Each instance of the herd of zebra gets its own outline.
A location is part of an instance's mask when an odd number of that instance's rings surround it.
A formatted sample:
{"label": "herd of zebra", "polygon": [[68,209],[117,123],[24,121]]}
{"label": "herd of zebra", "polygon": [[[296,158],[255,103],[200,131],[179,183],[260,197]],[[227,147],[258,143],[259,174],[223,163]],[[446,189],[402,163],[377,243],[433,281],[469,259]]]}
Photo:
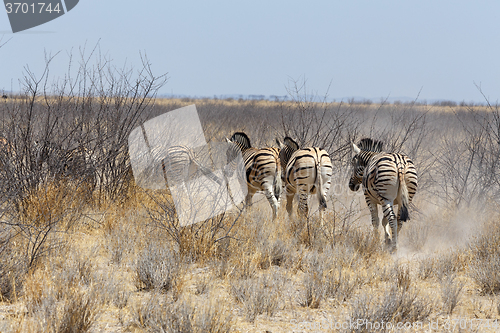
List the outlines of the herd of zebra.
{"label": "herd of zebra", "polygon": [[[245,178],[247,188],[245,202],[246,206],[250,206],[254,195],[258,192],[263,192],[272,208],[273,220],[277,218],[280,199],[283,189],[287,200],[285,209],[291,217],[294,197],[298,197],[297,216],[301,219],[306,219],[309,213],[308,204],[309,195],[316,195],[319,203],[320,220],[323,225],[322,213],[327,207],[327,194],[330,188],[333,169],[329,154],[326,150],[318,147],[309,147],[301,148],[291,137],[285,137],[283,141],[276,139],[277,147],[256,148],[251,145],[249,137],[244,132],[235,132],[228,141],[228,151],[241,153],[245,167]],[[384,152],[382,142],[365,137],[357,145],[352,142],[353,157],[351,163],[351,175],[349,183],[350,190],[357,191],[362,185],[366,202],[370,210],[373,229],[378,233],[379,220],[378,205],[382,206],[383,216],[382,224],[384,231],[386,244],[394,251],[397,246],[397,237],[402,225],[409,217],[408,208],[417,190],[417,173],[412,161],[405,154]],[[77,177],[85,176],[86,171],[78,167],[88,164],[89,156],[79,148],[69,150],[57,149],[50,145],[35,142],[37,164],[43,162],[60,173],[72,172]],[[200,163],[195,162],[196,157],[189,148],[178,146],[169,148],[166,160],[170,156],[170,165],[177,163],[184,177],[190,177],[186,172],[190,165],[196,164],[199,170]],[[11,147],[6,139],[0,138],[2,157],[6,154],[12,156]],[[394,211],[394,205],[398,205],[398,215]],[[53,162],[53,156],[57,157]]]}
{"label": "herd of zebra", "polygon": [[[248,189],[246,200],[246,206],[251,205],[253,195],[259,191],[264,193],[271,206],[273,213],[273,220],[277,215],[278,207],[283,185],[287,199],[286,208],[288,214],[292,216],[292,205],[294,197],[298,195],[298,207],[297,212],[299,218],[306,218],[308,214],[308,196],[317,194],[321,222],[323,223],[322,213],[327,207],[326,196],[331,184],[333,169],[328,152],[321,148],[315,147],[300,148],[298,144],[290,137],[285,137],[283,141],[276,139],[279,148],[253,148],[247,135],[241,132],[236,132],[227,141],[233,144],[233,148],[241,151],[245,165],[245,172]],[[392,252],[397,248],[397,237],[402,225],[409,218],[408,207],[417,190],[417,174],[414,164],[406,155],[398,153],[388,153],[382,151],[383,143],[374,139],[364,138],[357,144],[351,143],[354,155],[352,159],[352,172],[349,183],[350,190],[357,191],[362,183],[366,202],[371,212],[373,230],[378,233],[379,220],[378,213],[378,205],[382,206],[383,214],[383,219],[382,223],[385,235],[385,242]],[[397,217],[394,212],[393,205],[398,205],[399,209]]]}

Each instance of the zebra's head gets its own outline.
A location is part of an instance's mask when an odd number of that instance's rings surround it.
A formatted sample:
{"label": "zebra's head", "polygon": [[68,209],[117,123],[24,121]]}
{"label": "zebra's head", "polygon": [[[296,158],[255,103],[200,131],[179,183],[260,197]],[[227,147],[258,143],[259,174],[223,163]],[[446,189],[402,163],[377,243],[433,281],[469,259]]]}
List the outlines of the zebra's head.
{"label": "zebra's head", "polygon": [[232,135],[231,139],[226,139],[228,143],[233,143],[237,145],[239,149],[243,152],[251,147],[250,139],[249,138],[245,133],[241,132],[236,132]]}
{"label": "zebra's head", "polygon": [[352,167],[350,180],[349,185],[350,190],[354,191],[358,191],[363,179],[364,171],[371,157],[378,153],[382,152],[383,142],[366,138],[359,141],[359,148],[356,144],[352,143],[352,147],[354,155],[351,162]]}
{"label": "zebra's head", "polygon": [[353,151],[355,155],[352,159],[351,164],[352,168],[351,175],[349,183],[349,187],[351,191],[358,191],[363,178],[364,170],[365,166],[360,163],[360,159],[359,154],[361,151],[359,147],[356,144],[352,143],[352,145]]}
{"label": "zebra's head", "polygon": [[237,166],[237,160],[238,156],[241,156],[242,152],[242,151],[239,145],[235,142],[231,141],[231,140],[226,138],[226,140],[228,144],[226,151],[226,164],[224,168],[223,169],[224,175],[227,177],[232,177],[235,170],[236,170]]}

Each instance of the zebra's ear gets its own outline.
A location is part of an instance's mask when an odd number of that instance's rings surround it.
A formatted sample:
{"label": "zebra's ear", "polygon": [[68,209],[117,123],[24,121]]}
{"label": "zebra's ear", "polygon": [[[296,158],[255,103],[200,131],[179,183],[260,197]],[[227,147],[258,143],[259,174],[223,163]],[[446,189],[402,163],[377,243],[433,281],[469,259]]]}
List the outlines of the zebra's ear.
{"label": "zebra's ear", "polygon": [[352,147],[354,152],[356,155],[360,153],[361,151],[359,147],[353,142],[350,143],[352,143]]}
{"label": "zebra's ear", "polygon": [[232,143],[232,141],[226,137],[225,140],[226,138],[227,143]]}
{"label": "zebra's ear", "polygon": [[276,139],[276,143],[280,149],[281,147],[282,149],[282,143],[277,137]]}

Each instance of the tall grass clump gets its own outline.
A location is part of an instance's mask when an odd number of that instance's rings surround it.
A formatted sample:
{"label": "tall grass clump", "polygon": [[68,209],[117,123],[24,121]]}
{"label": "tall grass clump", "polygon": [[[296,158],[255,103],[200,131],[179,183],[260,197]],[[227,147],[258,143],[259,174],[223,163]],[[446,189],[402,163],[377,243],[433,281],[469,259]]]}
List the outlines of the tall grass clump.
{"label": "tall grass clump", "polygon": [[180,276],[180,261],[179,254],[167,246],[153,242],[143,249],[138,255],[136,263],[136,287],[140,290],[150,290],[154,289],[159,291],[168,292],[179,282]]}
{"label": "tall grass clump", "polygon": [[146,296],[144,300],[132,307],[132,319],[128,326],[131,328],[139,327],[155,332],[169,332],[174,333],[178,332],[195,333],[227,333],[232,331],[233,323],[233,316],[224,303],[215,299],[211,299],[203,304],[197,304],[194,300],[184,299],[173,302],[169,302],[163,294],[153,293],[152,295]]}
{"label": "tall grass clump", "polygon": [[[432,311],[432,303],[426,298],[419,296],[418,291],[412,288],[398,288],[396,284],[384,290],[382,296],[376,297],[365,295],[359,296],[353,303],[350,317],[353,322],[359,323],[356,328],[348,331],[353,332],[373,332],[374,330],[387,331],[391,331],[395,327],[397,323],[409,324],[412,328],[416,329],[423,326],[423,321],[427,319]],[[383,329],[380,323],[385,323]]]}
{"label": "tall grass clump", "polygon": [[231,289],[231,293],[239,303],[243,305],[244,312],[248,321],[253,323],[258,315],[266,313],[269,316],[273,316],[278,309],[282,306],[280,299],[281,299],[281,290],[285,281],[283,276],[278,272],[266,273],[259,277],[244,279],[234,279],[230,281]]}

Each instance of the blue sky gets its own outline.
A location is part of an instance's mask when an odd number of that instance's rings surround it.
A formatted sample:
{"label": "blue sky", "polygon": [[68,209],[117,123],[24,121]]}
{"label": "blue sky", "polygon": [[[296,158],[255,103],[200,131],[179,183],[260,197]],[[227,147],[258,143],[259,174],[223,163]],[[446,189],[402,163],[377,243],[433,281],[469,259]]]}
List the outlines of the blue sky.
{"label": "blue sky", "polygon": [[239,94],[285,95],[290,80],[307,79],[308,89],[338,99],[356,96],[371,99],[408,97],[426,100],[485,101],[473,83],[479,84],[491,103],[500,99],[500,1],[397,0],[307,1],[177,1],[81,0],[74,9],[60,18],[22,33],[11,34],[6,12],[0,14],[0,30],[3,34],[3,42],[10,40],[0,50],[0,89],[10,90],[12,80],[16,91],[26,65],[35,73],[43,73],[44,52],[53,53],[61,51],[51,66],[51,77],[63,76],[68,64],[68,53],[78,54],[79,47],[91,48],[99,42],[101,51],[113,60],[114,64],[140,66],[140,51],[147,54],[155,74],[168,73],[169,80],[160,92],[196,96]]}

